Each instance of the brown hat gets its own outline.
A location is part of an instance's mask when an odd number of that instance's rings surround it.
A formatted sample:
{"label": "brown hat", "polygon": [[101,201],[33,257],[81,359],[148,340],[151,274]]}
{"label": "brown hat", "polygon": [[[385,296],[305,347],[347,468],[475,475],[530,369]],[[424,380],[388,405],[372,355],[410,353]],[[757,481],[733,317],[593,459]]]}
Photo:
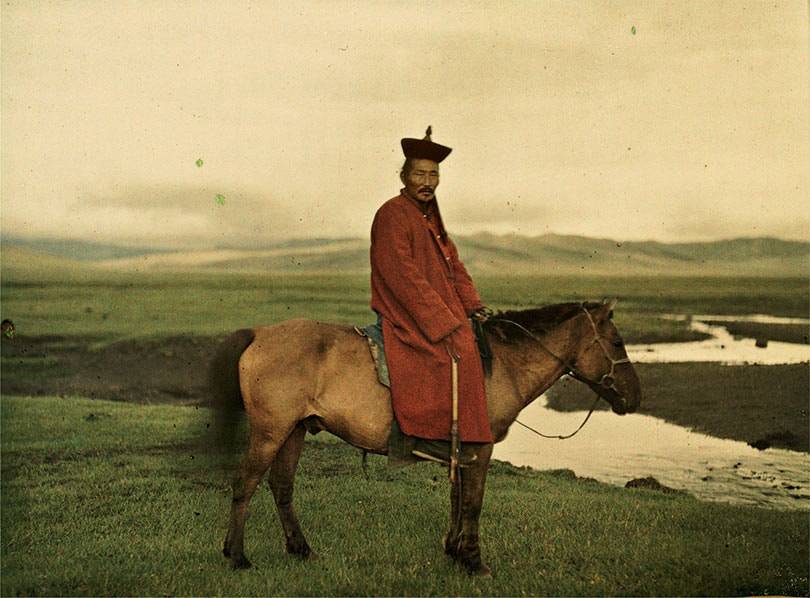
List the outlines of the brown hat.
{"label": "brown hat", "polygon": [[405,138],[401,139],[401,145],[406,158],[427,159],[434,161],[438,163],[445,159],[451,152],[451,148],[432,142],[431,137],[432,129],[429,125],[426,131],[426,135],[423,139]]}

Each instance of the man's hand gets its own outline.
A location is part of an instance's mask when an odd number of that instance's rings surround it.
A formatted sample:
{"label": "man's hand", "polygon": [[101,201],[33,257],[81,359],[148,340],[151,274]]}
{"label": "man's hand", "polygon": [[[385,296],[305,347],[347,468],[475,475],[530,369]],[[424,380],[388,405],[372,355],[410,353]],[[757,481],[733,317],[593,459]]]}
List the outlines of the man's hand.
{"label": "man's hand", "polygon": [[493,310],[488,307],[484,306],[472,313],[471,318],[482,323],[488,320],[493,314]]}
{"label": "man's hand", "polygon": [[444,346],[451,358],[457,361],[460,357],[455,347],[455,343],[453,341],[453,333],[452,333],[446,337],[445,336],[444,342]]}

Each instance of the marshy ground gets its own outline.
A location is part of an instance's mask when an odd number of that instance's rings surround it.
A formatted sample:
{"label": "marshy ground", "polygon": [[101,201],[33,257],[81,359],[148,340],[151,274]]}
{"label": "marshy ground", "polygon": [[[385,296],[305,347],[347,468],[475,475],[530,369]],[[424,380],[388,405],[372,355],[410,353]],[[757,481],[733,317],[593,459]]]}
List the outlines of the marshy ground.
{"label": "marshy ground", "polygon": [[[206,366],[220,337],[182,336],[101,342],[98,338],[57,336],[27,337],[22,335],[2,341],[3,393],[7,395],[74,396],[139,403],[206,404]],[[729,366],[711,363],[635,364],[645,393],[640,412],[709,434],[755,444],[810,452],[810,433],[807,398],[810,394],[810,369],[806,364]],[[592,402],[592,393],[588,388],[567,378],[551,388],[549,406],[559,410],[587,410]],[[608,409],[606,402],[597,408]]]}

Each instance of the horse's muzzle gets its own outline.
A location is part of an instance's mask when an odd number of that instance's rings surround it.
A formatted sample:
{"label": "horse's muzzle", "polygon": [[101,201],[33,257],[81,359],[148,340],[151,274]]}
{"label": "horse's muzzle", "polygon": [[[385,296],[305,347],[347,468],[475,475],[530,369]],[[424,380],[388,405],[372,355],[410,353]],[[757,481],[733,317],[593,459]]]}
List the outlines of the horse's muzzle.
{"label": "horse's muzzle", "polygon": [[628,407],[626,398],[620,395],[613,399],[611,404],[613,412],[619,415],[623,415],[628,413]]}
{"label": "horse's muzzle", "polygon": [[613,412],[617,414],[622,415],[635,412],[638,408],[640,404],[640,397],[631,397],[630,399],[623,395],[617,395],[611,403]]}

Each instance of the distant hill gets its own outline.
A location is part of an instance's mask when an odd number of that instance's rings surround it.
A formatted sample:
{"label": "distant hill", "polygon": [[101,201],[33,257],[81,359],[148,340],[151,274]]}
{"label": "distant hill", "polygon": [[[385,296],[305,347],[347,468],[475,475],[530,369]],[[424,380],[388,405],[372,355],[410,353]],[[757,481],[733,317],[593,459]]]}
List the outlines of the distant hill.
{"label": "distant hill", "polygon": [[[454,237],[466,266],[473,274],[502,274],[681,275],[784,276],[810,277],[810,243],[769,238],[745,238],[701,243],[619,242],[613,240],[550,234],[534,237],[480,233],[475,235]],[[123,270],[210,270],[313,273],[318,272],[368,272],[368,239],[296,239],[263,247],[241,248],[221,248],[174,251],[69,241],[24,240],[11,238],[2,240],[2,251],[26,251],[43,259],[47,256],[106,269]]]}
{"label": "distant hill", "polygon": [[84,262],[60,256],[32,250],[23,246],[4,244],[0,248],[0,272],[4,280],[10,277],[17,279],[52,280],[56,278],[67,280],[72,280],[80,277],[93,267]]}
{"label": "distant hill", "polygon": [[94,261],[169,252],[171,250],[142,246],[130,246],[90,242],[86,241],[63,239],[28,239],[12,237],[4,237],[0,245],[4,251],[8,247],[21,247],[37,253],[61,257],[79,261]]}
{"label": "distant hill", "polygon": [[766,238],[737,239],[711,242],[668,244],[654,241],[618,242],[613,240],[551,234],[535,237],[504,235],[480,234],[457,239],[459,250],[469,270],[484,272],[508,270],[523,273],[576,273],[624,275],[631,274],[682,274],[804,276],[810,275],[810,243]]}

